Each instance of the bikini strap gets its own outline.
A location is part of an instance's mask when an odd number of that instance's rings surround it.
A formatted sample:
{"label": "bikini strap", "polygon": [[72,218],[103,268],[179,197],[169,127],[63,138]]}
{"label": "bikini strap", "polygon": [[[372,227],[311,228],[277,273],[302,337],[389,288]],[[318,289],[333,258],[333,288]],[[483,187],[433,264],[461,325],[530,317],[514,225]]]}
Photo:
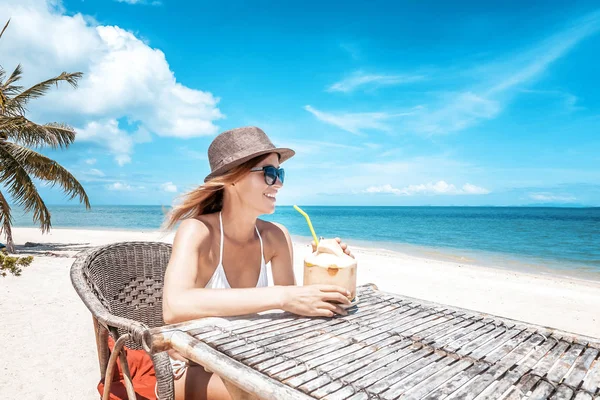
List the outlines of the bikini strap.
{"label": "bikini strap", "polygon": [[222,212],[219,213],[220,225],[220,258],[219,265],[222,265],[223,256],[224,236],[223,227],[222,216]]}
{"label": "bikini strap", "polygon": [[263,243],[262,238],[256,225],[255,227],[256,231],[260,241],[261,249],[261,258],[262,256],[261,267],[265,262],[263,246]]}

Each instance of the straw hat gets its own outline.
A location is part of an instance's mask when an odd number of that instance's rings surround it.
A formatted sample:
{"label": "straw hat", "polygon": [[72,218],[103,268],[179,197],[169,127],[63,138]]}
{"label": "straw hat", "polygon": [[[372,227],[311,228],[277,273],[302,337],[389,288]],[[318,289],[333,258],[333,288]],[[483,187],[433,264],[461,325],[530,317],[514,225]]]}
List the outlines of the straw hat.
{"label": "straw hat", "polygon": [[229,130],[218,135],[211,143],[208,150],[208,156],[211,172],[204,180],[204,182],[223,174],[251,159],[258,156],[271,153],[278,153],[280,157],[280,164],[293,156],[295,152],[288,148],[279,148],[275,147],[266,134],[260,128],[250,126]]}

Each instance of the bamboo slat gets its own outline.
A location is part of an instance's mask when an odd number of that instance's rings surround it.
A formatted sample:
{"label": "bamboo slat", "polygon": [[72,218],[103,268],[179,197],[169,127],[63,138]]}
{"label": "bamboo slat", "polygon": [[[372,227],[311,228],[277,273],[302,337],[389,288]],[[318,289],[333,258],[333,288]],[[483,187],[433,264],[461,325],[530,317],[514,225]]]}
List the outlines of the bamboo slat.
{"label": "bamboo slat", "polygon": [[596,358],[598,356],[599,350],[592,348],[588,348],[584,353],[577,361],[573,369],[565,381],[565,385],[566,384],[572,387],[578,387],[587,373],[592,363]]}

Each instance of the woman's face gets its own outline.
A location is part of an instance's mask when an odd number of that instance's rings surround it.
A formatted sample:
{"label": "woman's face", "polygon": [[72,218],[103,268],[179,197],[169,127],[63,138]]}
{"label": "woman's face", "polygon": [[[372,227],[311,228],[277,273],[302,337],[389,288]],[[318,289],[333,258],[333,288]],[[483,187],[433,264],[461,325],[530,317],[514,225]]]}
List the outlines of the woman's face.
{"label": "woman's face", "polygon": [[[241,201],[251,208],[255,210],[260,214],[271,214],[275,211],[276,198],[278,191],[283,186],[282,182],[278,178],[274,184],[269,186],[265,181],[264,171],[258,171],[256,172],[251,172],[235,184],[234,189],[239,195]],[[266,166],[272,166],[280,168],[278,153],[272,153],[265,159],[254,166],[258,168]]]}

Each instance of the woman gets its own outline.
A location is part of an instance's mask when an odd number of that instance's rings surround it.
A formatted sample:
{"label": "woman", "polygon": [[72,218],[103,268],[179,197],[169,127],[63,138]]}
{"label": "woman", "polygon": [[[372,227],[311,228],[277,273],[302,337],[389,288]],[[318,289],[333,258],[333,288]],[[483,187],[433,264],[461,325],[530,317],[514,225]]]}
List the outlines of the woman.
{"label": "woman", "polygon": [[[242,315],[273,309],[280,309],[300,315],[330,317],[335,313],[345,315],[345,310],[334,302],[349,305],[348,293],[344,288],[327,285],[295,286],[291,237],[284,226],[258,219],[261,214],[274,213],[277,192],[283,187],[284,173],[280,165],[295,154],[293,150],[275,147],[263,131],[255,127],[245,127],[227,131],[217,136],[210,145],[208,155],[211,171],[203,185],[184,196],[183,203],[173,209],[167,220],[167,227],[172,228],[177,222],[181,221],[174,240],[172,253],[164,280],[163,313],[165,323],[174,323],[204,317],[218,317]],[[198,366],[186,366],[179,355],[172,354],[175,377],[176,399],[230,399],[229,394],[220,378]],[[274,286],[268,287],[266,265],[270,261]],[[346,254],[352,255],[346,245],[339,241]]]}

